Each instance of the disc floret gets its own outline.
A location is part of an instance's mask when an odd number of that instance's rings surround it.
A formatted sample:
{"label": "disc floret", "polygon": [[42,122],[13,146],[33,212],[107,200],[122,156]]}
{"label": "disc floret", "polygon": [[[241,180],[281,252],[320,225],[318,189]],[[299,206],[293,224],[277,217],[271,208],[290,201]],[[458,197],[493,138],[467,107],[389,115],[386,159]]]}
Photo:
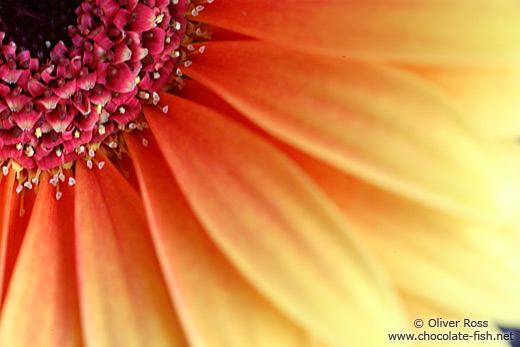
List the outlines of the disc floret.
{"label": "disc floret", "polygon": [[46,56],[28,49],[17,41],[8,27],[0,25],[0,49],[0,160],[6,162],[14,160],[18,167],[28,170],[51,170],[87,156],[90,149],[126,127],[140,116],[142,104],[149,102],[150,95],[162,88],[169,82],[180,54],[179,50],[187,24],[184,14],[188,9],[187,1],[153,0],[86,0],[79,3],[73,14],[75,21],[66,27],[67,40],[60,40],[51,46]]}

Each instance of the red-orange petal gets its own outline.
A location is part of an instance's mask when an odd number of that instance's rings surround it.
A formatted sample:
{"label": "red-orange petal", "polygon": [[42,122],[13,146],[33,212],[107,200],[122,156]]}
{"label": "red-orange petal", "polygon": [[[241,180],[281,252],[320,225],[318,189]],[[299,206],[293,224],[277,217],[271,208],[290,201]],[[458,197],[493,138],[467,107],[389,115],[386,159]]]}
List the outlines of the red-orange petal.
{"label": "red-orange petal", "polygon": [[243,0],[239,2],[229,1],[219,1],[209,4],[192,19],[219,26],[281,45],[281,46],[318,54],[387,60],[395,60],[421,62],[438,62],[499,61],[503,60],[518,61],[520,50],[517,44],[520,40],[520,10],[514,0],[489,0],[476,2],[468,1],[464,2],[445,0],[400,0],[396,1],[380,0],[365,1],[339,0],[305,0],[301,1],[287,0],[268,1],[264,0]]}
{"label": "red-orange petal", "polygon": [[189,340],[193,346],[230,347],[255,347],[272,346],[297,347],[305,345],[307,338],[305,334],[278,312],[241,277],[206,234],[188,206],[171,173],[151,133],[145,131],[144,135],[150,141],[147,147],[143,146],[140,138],[134,134],[125,136],[138,176],[153,238],[167,283]]}
{"label": "red-orange petal", "polygon": [[1,317],[0,328],[0,346],[23,347],[34,345],[40,347],[75,347],[82,346],[82,342],[75,271],[73,222],[74,198],[74,189],[66,185],[61,186],[62,198],[56,201],[56,188],[49,184],[49,176],[44,174],[40,184],[36,200],[8,290]]}
{"label": "red-orange petal", "polygon": [[7,286],[7,280],[5,272],[6,270],[7,252],[7,248],[9,233],[9,225],[14,184],[15,174],[13,170],[6,176],[0,176],[0,183],[0,307],[2,306]]}
{"label": "red-orange petal", "polygon": [[257,136],[208,108],[162,92],[160,106],[170,105],[166,115],[158,107],[145,107],[143,110],[155,137],[190,206],[214,241],[245,277],[283,312],[307,330],[333,344],[342,344],[348,341],[355,345],[374,345],[386,343],[386,330],[400,329],[402,313],[382,270],[353,230],[329,202],[303,174],[272,146]]}
{"label": "red-orange petal", "polygon": [[80,306],[85,342],[88,346],[105,347],[121,346],[130,347],[152,346],[163,347],[184,346],[186,345],[169,297],[149,234],[142,204],[137,194],[130,185],[107,160],[102,158],[106,163],[102,170],[89,170],[83,161],[77,162],[76,173],[75,225]]}
{"label": "red-orange petal", "polygon": [[344,59],[318,59],[259,42],[258,41],[206,43],[205,53],[190,57],[194,63],[183,71],[219,95],[260,127],[286,142],[338,167],[361,177],[381,187],[451,212],[469,214],[476,217],[514,214],[520,207],[514,192],[515,173],[507,170],[490,144],[481,141],[461,119],[468,111],[432,85],[409,73],[380,64],[357,62]]}
{"label": "red-orange petal", "polygon": [[0,290],[2,302],[5,298],[5,296],[18,255],[31,215],[31,213],[35,198],[35,194],[28,192],[24,189],[20,194],[15,193],[16,173],[13,169],[9,173],[4,179],[5,183],[3,195],[5,199],[10,199],[4,204],[2,204],[4,217],[9,218],[2,221],[1,239],[0,262],[0,273],[1,277],[0,282],[1,288]]}
{"label": "red-orange petal", "polygon": [[203,37],[206,36],[212,41],[225,41],[248,40],[254,40],[254,38],[239,33],[234,31],[227,30],[221,27],[210,25],[205,25],[201,27]]}

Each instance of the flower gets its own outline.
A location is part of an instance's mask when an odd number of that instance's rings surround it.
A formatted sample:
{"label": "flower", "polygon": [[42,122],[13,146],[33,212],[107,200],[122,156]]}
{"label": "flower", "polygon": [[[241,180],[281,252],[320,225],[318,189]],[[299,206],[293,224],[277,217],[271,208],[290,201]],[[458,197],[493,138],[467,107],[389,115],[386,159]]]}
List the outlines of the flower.
{"label": "flower", "polygon": [[[121,31],[140,32],[133,40],[141,42],[146,31],[127,18],[157,24],[158,15],[183,5],[184,37],[178,41],[176,66],[169,67],[163,90],[154,94],[153,86],[111,91],[131,94],[127,99],[110,93],[105,105],[136,101],[132,118],[117,123],[104,138],[86,140],[72,163],[61,158],[58,165],[27,166],[24,155],[3,151],[5,173],[0,183],[0,299],[0,346],[151,346],[284,347],[312,345],[341,346],[369,346],[392,345],[388,334],[412,331],[414,318],[461,321],[460,331],[476,331],[463,321],[487,322],[486,330],[494,333],[498,324],[518,326],[520,270],[518,223],[518,162],[513,137],[518,135],[518,74],[520,10],[514,0],[453,3],[446,0],[303,1],[277,0],[165,2],[160,0],[83,1],[77,10],[79,31],[92,18],[121,12]],[[114,67],[114,86],[138,84],[128,64]],[[4,84],[6,110],[14,114],[7,95],[18,99],[27,93],[16,89],[18,81]],[[53,90],[58,103],[76,102],[72,93]],[[105,116],[110,123],[123,113],[116,107]],[[97,119],[87,130],[99,136],[102,123]],[[95,94],[95,86],[81,93],[83,102]],[[4,77],[17,70],[3,61]],[[141,6],[140,16],[124,8]],[[61,85],[80,79],[72,73]],[[21,136],[34,125],[19,126]],[[152,95],[141,100],[138,91]],[[145,66],[144,55],[136,62]],[[59,133],[52,123],[49,132]],[[429,325],[428,332],[441,332]]]}

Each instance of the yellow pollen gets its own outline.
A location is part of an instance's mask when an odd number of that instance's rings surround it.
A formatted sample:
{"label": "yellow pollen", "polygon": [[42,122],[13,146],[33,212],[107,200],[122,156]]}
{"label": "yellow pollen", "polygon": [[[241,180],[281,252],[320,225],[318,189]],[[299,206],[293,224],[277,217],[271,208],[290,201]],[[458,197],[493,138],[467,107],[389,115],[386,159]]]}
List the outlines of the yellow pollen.
{"label": "yellow pollen", "polygon": [[144,91],[140,91],[138,94],[138,97],[145,100],[149,99],[150,95],[149,93]]}
{"label": "yellow pollen", "polygon": [[27,146],[25,150],[25,154],[29,157],[32,157],[34,155],[34,151],[32,147],[33,146]]}
{"label": "yellow pollen", "polygon": [[74,132],[74,138],[79,138],[80,136],[81,135],[79,130],[77,128]]}
{"label": "yellow pollen", "polygon": [[159,14],[156,18],[156,23],[159,24],[163,21],[164,15],[162,12],[161,14]]}
{"label": "yellow pollen", "polygon": [[98,114],[101,113],[102,106],[100,105],[102,104],[99,104],[95,106],[95,109]]}
{"label": "yellow pollen", "polygon": [[35,135],[37,138],[41,138],[42,137],[42,133],[41,128],[37,128],[35,131]]}
{"label": "yellow pollen", "polygon": [[17,143],[15,147],[16,147],[17,150],[20,150],[22,148],[22,144],[21,143]]}
{"label": "yellow pollen", "polygon": [[13,169],[16,173],[18,173],[23,170],[23,167],[21,165],[14,161],[11,161],[11,165]]}
{"label": "yellow pollen", "polygon": [[105,129],[104,125],[99,125],[98,129],[98,133],[101,135],[104,135],[105,133]]}

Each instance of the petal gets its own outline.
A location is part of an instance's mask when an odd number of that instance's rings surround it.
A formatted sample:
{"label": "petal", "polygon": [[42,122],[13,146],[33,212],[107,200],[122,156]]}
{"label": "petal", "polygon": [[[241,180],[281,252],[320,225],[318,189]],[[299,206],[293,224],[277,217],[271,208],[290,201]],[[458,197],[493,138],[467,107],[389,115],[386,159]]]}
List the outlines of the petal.
{"label": "petal", "polygon": [[3,303],[7,286],[9,280],[6,275],[7,248],[9,233],[9,225],[11,209],[11,203],[13,195],[15,175],[14,171],[13,170],[6,176],[0,176],[0,233],[1,231],[0,245],[0,303]]}
{"label": "petal", "polygon": [[420,62],[440,62],[495,61],[506,60],[517,61],[520,56],[520,8],[515,0],[454,1],[448,0],[374,0],[370,1],[348,0],[305,0],[301,1],[287,0],[268,1],[264,0],[244,0],[239,2],[227,1],[217,1],[207,6],[196,16],[191,19],[220,26],[237,32],[280,44],[281,46],[318,54]]}
{"label": "petal", "polygon": [[2,179],[3,185],[3,198],[5,202],[1,205],[3,209],[2,214],[0,261],[0,292],[2,296],[2,301],[4,300],[18,255],[28,224],[35,198],[31,191],[28,193],[25,189],[19,194],[15,194],[14,189],[16,174],[14,170],[10,170],[8,175]]}
{"label": "petal", "polygon": [[337,204],[360,230],[382,259],[401,290],[443,311],[454,313],[461,317],[494,319],[498,323],[519,325],[520,298],[517,291],[520,286],[520,232],[497,225],[476,224],[472,221],[456,219],[425,208],[378,189],[295,151],[290,151],[291,155]]}
{"label": "petal", "polygon": [[[192,345],[197,346],[226,347],[301,346],[305,345],[307,337],[260,296],[233,268],[207,236],[185,201],[161,154],[160,150],[150,133],[144,133],[149,141],[148,147],[143,146],[139,137],[135,135],[126,136],[126,140],[137,170],[152,234],[170,291],[171,295],[175,302],[188,337]],[[210,290],[201,290],[201,284]]]}
{"label": "petal", "polygon": [[113,164],[127,181],[134,189],[138,193],[140,193],[139,186],[134,166],[132,160],[128,154],[122,153],[120,158],[111,158],[112,165]]}
{"label": "petal", "polygon": [[1,230],[7,230],[9,226],[10,212],[10,203],[12,198],[15,176],[14,170],[12,170],[6,175],[0,175],[0,209],[1,207],[0,216],[0,224]]}
{"label": "petal", "polygon": [[448,211],[467,214],[480,218],[498,215],[513,215],[518,211],[520,202],[514,186],[518,172],[512,171],[497,159],[497,153],[486,143],[481,143],[461,120],[464,110],[422,79],[403,71],[380,65],[335,59],[316,59],[255,41],[206,43],[205,54],[192,56],[193,64],[184,72],[215,92],[263,129],[294,146],[377,185]]}
{"label": "petal", "polygon": [[101,347],[123,346],[127,347],[154,346],[160,347],[185,346],[182,335],[169,298],[148,232],[142,205],[136,193],[111,164],[107,162],[102,171],[88,169],[83,161],[76,164],[76,177],[75,222],[80,309],[82,316],[82,325],[87,345]]}
{"label": "petal", "polygon": [[66,185],[62,189],[63,196],[58,202],[55,197],[56,189],[48,183],[49,176],[45,174],[39,186],[35,204],[22,245],[3,308],[0,325],[0,345],[14,347],[37,346],[41,347],[68,346],[82,346],[74,261],[73,216],[73,204],[74,200],[73,189]]}
{"label": "petal", "polygon": [[202,37],[210,39],[212,41],[228,41],[247,40],[251,40],[254,38],[235,32],[237,31],[230,31],[218,26],[205,25],[201,27],[202,33]]}
{"label": "petal", "polygon": [[474,112],[464,113],[468,123],[472,125],[481,133],[487,136],[517,138],[520,134],[520,65],[501,65],[499,66],[469,66],[447,67],[409,67],[410,70],[419,74],[423,77],[436,84],[468,106]]}
{"label": "petal", "polygon": [[170,111],[165,115],[158,107],[145,107],[143,111],[166,159],[191,207],[214,241],[230,259],[241,273],[280,309],[297,323],[331,344],[343,344],[346,340],[354,345],[376,345],[385,343],[384,332],[400,326],[402,316],[392,291],[380,270],[356,235],[333,207],[297,169],[271,146],[256,136],[207,108],[162,92],[160,106],[170,105]]}

